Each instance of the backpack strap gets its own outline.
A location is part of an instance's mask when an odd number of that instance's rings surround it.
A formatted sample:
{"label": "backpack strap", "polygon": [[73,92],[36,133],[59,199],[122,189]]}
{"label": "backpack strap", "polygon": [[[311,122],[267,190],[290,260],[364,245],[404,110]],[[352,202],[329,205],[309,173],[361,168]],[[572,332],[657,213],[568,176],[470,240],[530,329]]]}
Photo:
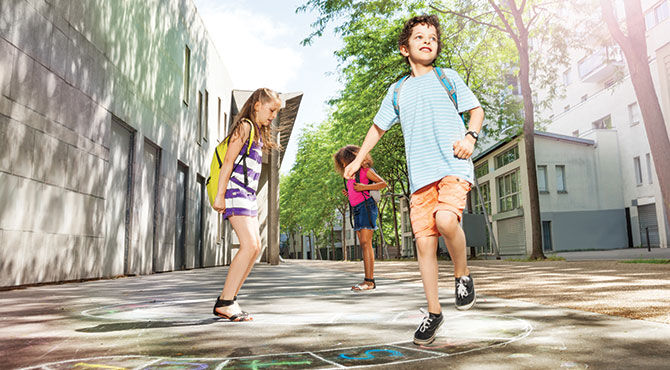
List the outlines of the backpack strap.
{"label": "backpack strap", "polygon": [[461,118],[465,125],[465,121],[461,112],[459,112],[456,92],[455,85],[445,74],[440,67],[436,67],[433,69],[440,82],[443,86],[447,92],[450,99],[454,105],[458,114]]}
{"label": "backpack strap", "polygon": [[244,118],[243,120],[250,124],[250,132],[247,144],[247,148],[241,159],[243,166],[243,170],[244,182],[245,186],[248,186],[248,169],[246,161],[247,158],[250,153],[251,144],[252,144],[254,140],[255,126],[253,122],[248,119]]}
{"label": "backpack strap", "polygon": [[393,97],[393,104],[394,110],[399,119],[399,105],[398,101],[399,93],[401,89],[402,86],[409,76],[410,75],[407,75],[403,77],[396,83],[394,90]]}

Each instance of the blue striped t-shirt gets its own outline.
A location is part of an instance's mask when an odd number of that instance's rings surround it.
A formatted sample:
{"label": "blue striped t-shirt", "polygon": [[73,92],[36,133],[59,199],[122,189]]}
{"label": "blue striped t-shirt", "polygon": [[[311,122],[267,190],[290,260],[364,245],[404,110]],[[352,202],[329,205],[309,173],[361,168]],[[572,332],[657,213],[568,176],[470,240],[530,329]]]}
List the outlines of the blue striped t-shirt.
{"label": "blue striped t-shirt", "polygon": [[[393,97],[396,82],[391,85],[373,121],[380,129],[387,131],[400,119],[405,143],[406,157],[409,173],[410,190],[412,194],[423,187],[450,175],[458,177],[473,183],[473,169],[471,160],[454,158],[453,147],[454,142],[463,139],[466,129],[453,103],[435,73],[432,71],[417,77],[409,77],[403,84],[398,97],[400,117],[394,112]],[[451,69],[443,68],[443,72],[455,85],[459,111],[464,112],[480,106],[479,101],[460,77],[457,72]]]}

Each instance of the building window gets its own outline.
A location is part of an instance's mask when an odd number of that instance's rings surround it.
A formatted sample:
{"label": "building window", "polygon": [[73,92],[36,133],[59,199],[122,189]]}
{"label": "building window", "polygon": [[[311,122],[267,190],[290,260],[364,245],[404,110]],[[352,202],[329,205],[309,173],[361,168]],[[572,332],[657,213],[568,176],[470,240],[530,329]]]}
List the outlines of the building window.
{"label": "building window", "polygon": [[610,114],[592,123],[592,128],[595,129],[611,129],[612,127],[612,123]]}
{"label": "building window", "polygon": [[197,144],[201,144],[203,129],[202,115],[203,111],[203,97],[202,92],[198,91],[197,100]]}
{"label": "building window", "polygon": [[520,200],[519,171],[517,170],[497,178],[497,184],[499,199],[499,212],[504,212],[513,210],[520,207]]}
{"label": "building window", "polygon": [[579,130],[577,130],[579,129],[575,130],[572,132],[572,136],[575,137],[579,137]]}
{"label": "building window", "polygon": [[652,28],[666,19],[670,16],[670,9],[668,5],[668,1],[662,1],[659,5],[645,14],[645,19],[646,29],[648,30]]}
{"label": "building window", "polygon": [[184,85],[183,101],[187,106],[189,103],[190,78],[190,58],[191,52],[188,46],[185,46],[184,65],[183,77]]}
{"label": "building window", "polygon": [[538,191],[541,192],[548,192],[547,183],[547,166],[545,165],[539,165],[541,166],[537,166],[537,173]]}
{"label": "building window", "polygon": [[515,146],[507,150],[499,155],[495,157],[495,169],[498,169],[518,159],[519,155],[518,146]]}
{"label": "building window", "polygon": [[488,160],[486,160],[481,164],[476,166],[474,170],[474,171],[476,178],[479,178],[488,174],[489,173]]}
{"label": "building window", "polygon": [[563,72],[563,81],[565,86],[567,86],[571,84],[572,82],[572,70],[573,69],[569,68],[567,70]]}
{"label": "building window", "polygon": [[569,111],[571,106],[569,105],[571,104],[566,104],[568,105],[564,106],[564,112],[565,112]]}
{"label": "building window", "polygon": [[653,183],[652,168],[651,158],[650,153],[647,153],[646,156],[646,160],[648,176],[648,183],[651,184]]}
{"label": "building window", "polygon": [[629,122],[631,126],[639,124],[640,120],[640,114],[639,107],[636,101],[628,106]]}
{"label": "building window", "polygon": [[565,166],[563,165],[557,165],[556,168],[556,180],[557,192],[562,193],[563,193],[567,192],[565,170]]}
{"label": "building window", "polygon": [[207,90],[205,90],[204,101],[204,110],[203,114],[204,116],[203,120],[204,124],[203,125],[203,141],[208,141],[208,127],[209,129],[208,118],[209,107],[208,103],[209,99],[209,94]]}
{"label": "building window", "polygon": [[[486,208],[487,214],[491,215],[490,202],[490,192],[489,183],[487,182],[479,185],[479,189]],[[484,213],[480,200],[479,196],[476,191],[471,192],[473,199],[472,204],[474,205],[473,209],[474,213],[478,213],[479,214]]]}
{"label": "building window", "polygon": [[634,162],[634,168],[636,180],[636,183],[638,186],[643,184],[642,174],[641,167],[640,158],[639,156],[633,158]]}

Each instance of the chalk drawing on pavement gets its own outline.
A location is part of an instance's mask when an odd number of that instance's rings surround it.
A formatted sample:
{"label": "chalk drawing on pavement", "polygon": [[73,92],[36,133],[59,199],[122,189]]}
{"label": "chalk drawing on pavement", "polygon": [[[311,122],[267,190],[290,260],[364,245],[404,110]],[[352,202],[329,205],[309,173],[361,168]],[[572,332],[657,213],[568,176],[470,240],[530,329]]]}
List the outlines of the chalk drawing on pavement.
{"label": "chalk drawing on pavement", "polygon": [[[415,362],[431,359],[444,358],[504,345],[527,337],[532,331],[532,326],[525,320],[503,315],[487,315],[475,313],[461,313],[450,315],[445,314],[445,323],[438,332],[436,341],[428,346],[417,346],[408,341],[325,349],[319,351],[265,354],[250,356],[216,358],[143,356],[131,355],[108,356],[68,360],[39,365],[32,368],[67,369],[145,369],[185,369],[192,370],[237,368],[242,369],[335,368],[342,368],[364,366],[377,366]],[[416,321],[415,314],[391,312],[384,316],[388,321],[379,324],[388,326],[391,318],[404,323],[409,319]]]}

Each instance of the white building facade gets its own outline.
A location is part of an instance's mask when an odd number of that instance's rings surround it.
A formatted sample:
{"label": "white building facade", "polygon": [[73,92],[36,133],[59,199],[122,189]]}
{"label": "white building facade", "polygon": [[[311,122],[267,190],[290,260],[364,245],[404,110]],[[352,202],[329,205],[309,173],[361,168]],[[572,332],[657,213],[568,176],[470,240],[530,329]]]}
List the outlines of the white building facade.
{"label": "white building facade", "polygon": [[[621,177],[611,179],[622,183],[623,205],[630,223],[632,237],[631,246],[654,246],[669,247],[668,215],[664,214],[662,197],[651,153],[639,107],[623,56],[616,45],[612,42],[612,47],[598,49],[593,54],[574,52],[569,67],[564,70],[561,79],[565,87],[565,97],[556,100],[551,108],[539,113],[541,117],[550,120],[548,131],[597,141],[598,130],[609,130],[615,135],[618,149],[618,157],[621,167]],[[652,76],[665,118],[666,127],[670,133],[670,70],[670,2],[666,0],[643,0],[642,4],[647,28],[647,46]]]}

